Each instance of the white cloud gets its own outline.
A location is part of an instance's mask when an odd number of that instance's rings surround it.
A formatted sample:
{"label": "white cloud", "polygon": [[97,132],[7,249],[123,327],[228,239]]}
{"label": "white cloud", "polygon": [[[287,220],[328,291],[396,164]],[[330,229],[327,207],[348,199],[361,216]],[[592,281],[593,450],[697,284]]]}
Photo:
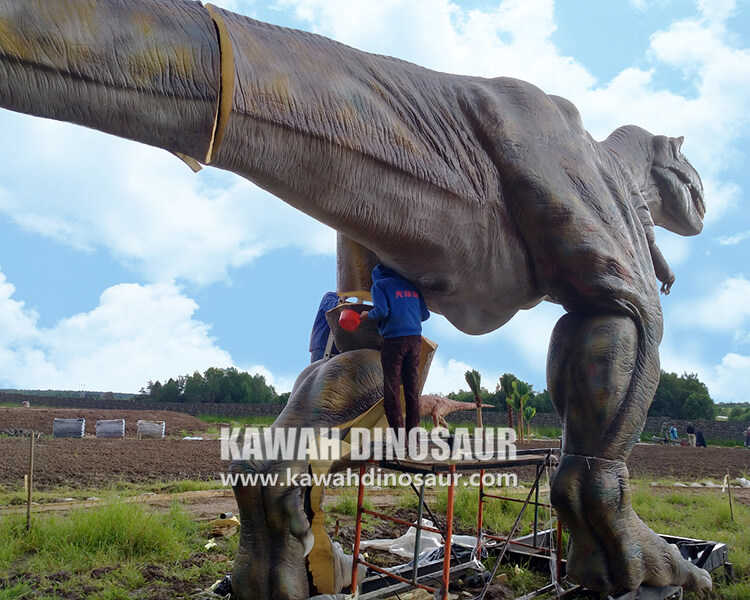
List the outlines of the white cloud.
{"label": "white cloud", "polygon": [[724,236],[718,239],[721,245],[736,245],[750,238],[750,230],[742,232],[729,236]]}
{"label": "white cloud", "polygon": [[483,357],[472,365],[460,360],[450,358],[446,361],[438,354],[433,361],[425,388],[428,393],[446,393],[468,388],[463,375],[468,370],[476,368],[481,374],[484,387],[493,391],[500,375],[509,368],[490,370],[480,368],[477,363],[485,362],[487,353],[496,353],[501,356],[511,357],[516,375],[533,383],[535,388],[540,391],[546,387],[546,361],[550,337],[555,324],[564,313],[563,309],[555,304],[544,302],[531,309],[519,311],[508,323],[496,331],[480,336],[468,336],[460,332],[443,317],[439,315],[433,315],[428,322],[430,331],[425,334],[429,337],[433,336],[447,345],[451,342],[459,342],[473,345],[475,349],[467,351],[469,355]]}
{"label": "white cloud", "polygon": [[747,402],[750,397],[750,356],[734,353],[726,353],[718,364],[711,364],[700,358],[701,349],[698,344],[687,345],[683,344],[677,345],[673,340],[662,345],[660,352],[662,369],[669,372],[684,373],[696,373],[701,381],[707,385],[711,397],[717,402]]}
{"label": "white cloud", "polygon": [[691,249],[691,241],[687,238],[672,233],[660,228],[656,228],[655,232],[657,245],[663,254],[670,266],[674,268],[682,264],[689,258]]}
{"label": "white cloud", "polygon": [[491,77],[502,75],[522,78],[538,84],[543,83],[548,91],[584,90],[595,83],[594,77],[580,64],[570,57],[561,55],[549,38],[556,29],[554,18],[554,2],[550,0],[531,2],[520,0],[505,0],[490,10],[466,10],[449,0],[386,0],[379,2],[364,0],[279,0],[279,6],[290,8],[315,31],[367,51],[397,56],[436,70]]}
{"label": "white cloud", "polygon": [[555,324],[565,312],[559,305],[548,302],[543,302],[533,308],[519,311],[509,322],[499,329],[487,334],[479,336],[468,336],[457,329],[444,318],[435,314],[430,320],[430,325],[434,327],[440,339],[460,340],[465,343],[471,343],[477,346],[498,345],[498,341],[505,346],[512,348],[515,354],[523,358],[529,369],[537,374],[543,374],[545,370],[547,353],[550,337]]}
{"label": "white cloud", "polygon": [[736,0],[698,0],[699,9],[706,19],[713,22],[724,22],[735,12],[736,6]]}
{"label": "white cloud", "polygon": [[[234,365],[230,354],[218,346],[207,324],[194,317],[199,306],[172,283],[144,285],[122,284],[105,289],[94,309],[62,320],[50,328],[39,327],[37,315],[14,297],[15,290],[0,271],[0,386],[42,389],[82,389],[105,391],[135,392],[149,380],[162,380],[211,367],[228,367]],[[276,378],[265,366],[251,366],[249,372],[262,374],[280,392],[287,391],[292,387],[288,378]]]}
{"label": "white cloud", "polygon": [[[433,359],[424,389],[424,393],[433,393],[446,394],[468,388],[465,379],[465,372],[474,368],[465,363],[451,358],[446,361],[437,356]],[[483,380],[486,379],[482,372]]]}
{"label": "white cloud", "polygon": [[290,377],[288,376],[281,376],[273,374],[269,369],[262,365],[254,365],[243,369],[252,375],[262,375],[265,379],[267,384],[273,386],[276,392],[280,394],[291,391],[297,376]]}
{"label": "white cloud", "polygon": [[714,396],[726,402],[747,402],[750,398],[750,356],[734,353],[730,353],[724,356],[720,364],[715,367],[713,378],[709,380],[709,388]]}
{"label": "white cloud", "polygon": [[675,307],[673,314],[674,322],[690,328],[700,328],[711,331],[724,332],[733,332],[744,325],[750,318],[750,281],[741,276],[726,279],[709,295],[690,302],[685,302]]}
{"label": "white cloud", "polygon": [[511,346],[523,357],[530,368],[537,372],[545,373],[549,342],[553,328],[565,311],[559,305],[545,302],[529,310],[519,311],[507,325],[489,335],[496,340],[502,340],[506,345]]}

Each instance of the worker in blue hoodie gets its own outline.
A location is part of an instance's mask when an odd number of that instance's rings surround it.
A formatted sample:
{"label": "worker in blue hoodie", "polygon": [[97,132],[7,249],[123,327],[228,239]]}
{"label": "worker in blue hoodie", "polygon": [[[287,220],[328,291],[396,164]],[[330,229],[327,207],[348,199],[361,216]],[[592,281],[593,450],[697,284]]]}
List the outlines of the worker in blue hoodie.
{"label": "worker in blue hoodie", "polygon": [[378,323],[378,328],[384,340],[381,356],[384,379],[384,407],[389,426],[395,429],[404,428],[404,423],[400,401],[400,387],[403,383],[406,409],[406,432],[419,425],[419,360],[421,345],[422,321],[429,319],[429,312],[421,294],[412,283],[384,265],[379,264],[373,269],[371,294],[374,307],[370,310],[360,313],[362,317],[370,318]]}

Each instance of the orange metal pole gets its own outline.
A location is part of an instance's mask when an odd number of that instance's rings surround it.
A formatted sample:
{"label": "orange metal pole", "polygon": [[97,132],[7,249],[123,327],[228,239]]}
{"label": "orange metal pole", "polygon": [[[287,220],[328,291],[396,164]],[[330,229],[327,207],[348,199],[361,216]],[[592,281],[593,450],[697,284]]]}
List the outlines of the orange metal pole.
{"label": "orange metal pole", "polygon": [[362,513],[371,515],[379,518],[385,520],[410,527],[418,528],[422,530],[437,533],[443,535],[443,531],[442,530],[424,525],[420,526],[410,521],[391,516],[380,512],[368,509],[362,508]]}
{"label": "orange metal pole", "polygon": [[362,512],[364,497],[364,489],[363,478],[365,471],[365,462],[360,465],[357,512],[355,536],[353,551],[351,585],[350,587],[352,595],[356,595],[357,585],[357,571],[362,528]]}
{"label": "orange metal pole", "polygon": [[480,473],[479,500],[478,501],[477,535],[477,542],[475,551],[477,558],[481,558],[481,541],[483,521],[484,490],[483,478],[485,471],[481,468]]}
{"label": "orange metal pole", "polygon": [[451,563],[451,547],[454,511],[455,487],[455,482],[456,468],[455,464],[451,464],[449,472],[450,474],[450,483],[448,491],[447,508],[447,517],[445,539],[443,573],[442,598],[447,599],[449,595],[450,569]]}

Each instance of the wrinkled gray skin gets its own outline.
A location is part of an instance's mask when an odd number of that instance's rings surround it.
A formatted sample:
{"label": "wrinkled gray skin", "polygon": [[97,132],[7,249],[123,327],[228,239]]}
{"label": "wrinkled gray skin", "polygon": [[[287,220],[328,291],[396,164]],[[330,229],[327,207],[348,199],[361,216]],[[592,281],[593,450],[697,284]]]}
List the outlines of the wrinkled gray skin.
{"label": "wrinkled gray skin", "polygon": [[[239,599],[262,598],[304,599],[312,592],[304,559],[311,547],[310,510],[305,488],[278,485],[235,487],[241,520],[240,545],[233,569],[233,592]],[[372,350],[354,350],[311,364],[297,377],[287,405],[271,427],[335,427],[347,423],[377,403],[383,396],[383,379],[379,352]],[[247,462],[232,462],[231,471],[235,473],[278,473],[285,478],[287,468],[296,473],[307,472],[308,462],[251,461]]]}
{"label": "wrinkled gray skin", "polygon": [[[546,299],[562,304],[567,312],[553,332],[548,361],[548,387],[564,422],[564,457],[552,485],[553,502],[572,534],[569,570],[575,579],[596,590],[617,591],[633,589],[643,582],[709,588],[710,576],[686,563],[641,522],[632,510],[625,461],[638,437],[658,381],[662,323],[657,276],[667,292],[674,278],[653,240],[653,223],[686,236],[701,232],[704,209],[700,177],[680,152],[680,140],[653,135],[633,125],[619,129],[599,143],[584,130],[576,107],[525,82],[508,78],[485,79],[436,73],[396,59],[364,53],[315,35],[272,26],[220,10],[218,30],[201,4],[179,0],[0,0],[0,107],[73,122],[204,160],[213,141],[212,165],[243,175],[297,208],[345,234],[419,286],[431,310],[443,314],[462,331],[477,335],[499,328],[518,311]],[[240,555],[240,598],[302,599],[309,591],[303,580],[301,525],[295,522],[301,496],[277,503],[277,490],[235,490],[244,517]],[[219,85],[219,67],[232,48],[234,80]],[[221,94],[227,102],[214,140],[214,119]]]}

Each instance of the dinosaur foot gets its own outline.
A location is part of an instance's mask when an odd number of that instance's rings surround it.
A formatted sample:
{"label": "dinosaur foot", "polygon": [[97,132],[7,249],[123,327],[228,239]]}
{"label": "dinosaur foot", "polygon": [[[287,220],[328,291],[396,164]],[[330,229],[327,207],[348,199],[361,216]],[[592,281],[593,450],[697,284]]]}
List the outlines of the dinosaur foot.
{"label": "dinosaur foot", "polygon": [[694,590],[710,590],[712,585],[709,573],[682,558],[678,550],[667,543],[644,524],[632,508],[631,503],[627,469],[623,461],[614,461],[568,454],[563,457],[552,484],[552,502],[571,534],[571,540],[568,552],[568,574],[572,580],[593,590],[611,593],[621,593],[636,589],[642,584],[656,586],[677,585]]}

